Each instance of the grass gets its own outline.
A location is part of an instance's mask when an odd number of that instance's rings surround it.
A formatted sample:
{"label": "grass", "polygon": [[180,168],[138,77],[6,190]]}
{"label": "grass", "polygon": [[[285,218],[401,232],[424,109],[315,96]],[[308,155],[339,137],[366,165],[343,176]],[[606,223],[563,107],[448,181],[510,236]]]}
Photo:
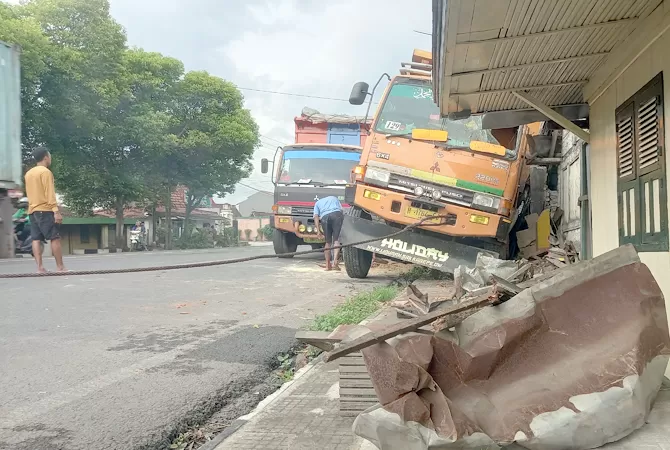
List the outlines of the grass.
{"label": "grass", "polygon": [[317,316],[309,328],[314,331],[332,331],[340,325],[347,324],[358,324],[380,308],[380,304],[392,300],[397,294],[399,289],[395,286],[380,286],[371,291],[358,294],[348,299],[343,303],[337,306],[329,312],[321,316]]}

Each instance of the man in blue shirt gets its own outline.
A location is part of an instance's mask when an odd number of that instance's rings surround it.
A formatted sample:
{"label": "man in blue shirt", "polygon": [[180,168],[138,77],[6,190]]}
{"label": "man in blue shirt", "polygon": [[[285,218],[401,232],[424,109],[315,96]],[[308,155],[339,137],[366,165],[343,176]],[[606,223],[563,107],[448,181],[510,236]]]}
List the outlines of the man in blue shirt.
{"label": "man in blue shirt", "polygon": [[[331,266],[331,247],[335,246],[339,246],[339,237],[344,218],[342,205],[336,196],[328,196],[316,202],[314,208],[314,217],[316,228],[321,238],[325,233],[325,249],[324,253],[326,261],[326,270],[340,270],[339,263],[339,258],[340,248],[334,249],[334,258]],[[323,225],[323,235],[321,231],[321,225]]]}

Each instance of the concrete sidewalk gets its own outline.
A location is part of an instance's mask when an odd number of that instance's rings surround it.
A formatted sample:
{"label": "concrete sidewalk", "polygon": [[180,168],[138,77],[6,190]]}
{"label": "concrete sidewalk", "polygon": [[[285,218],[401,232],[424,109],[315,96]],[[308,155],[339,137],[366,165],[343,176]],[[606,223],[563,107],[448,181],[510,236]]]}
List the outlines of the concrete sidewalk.
{"label": "concrete sidewalk", "polygon": [[[338,362],[328,363],[319,362],[304,369],[292,384],[287,385],[260,405],[256,411],[240,419],[232,428],[236,430],[217,446],[205,446],[202,450],[312,450],[316,449],[331,450],[377,450],[376,446],[354,435],[352,431],[353,417],[339,417],[339,404]],[[670,439],[670,385],[664,383],[646,426],[620,441],[603,446],[603,450],[617,450],[664,449]]]}
{"label": "concrete sidewalk", "polygon": [[240,419],[244,424],[237,423],[237,430],[214,449],[219,450],[309,450],[315,449],[332,450],[374,450],[375,446],[354,435],[351,429],[354,417],[339,417],[339,407],[338,362],[327,363],[318,362],[300,371],[293,382],[259,405],[256,411]]}

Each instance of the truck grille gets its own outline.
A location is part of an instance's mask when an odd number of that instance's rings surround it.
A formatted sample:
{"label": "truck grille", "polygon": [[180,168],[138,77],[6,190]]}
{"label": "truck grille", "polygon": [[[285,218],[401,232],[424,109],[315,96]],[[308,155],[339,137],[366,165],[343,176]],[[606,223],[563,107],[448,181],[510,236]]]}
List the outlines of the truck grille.
{"label": "truck grille", "polygon": [[470,206],[472,202],[474,194],[469,191],[449,186],[445,186],[395,174],[391,174],[389,181],[389,187],[398,190],[409,193],[414,194],[417,187],[421,187],[428,197],[434,190],[439,190],[441,194],[441,201],[450,202],[466,206]]}
{"label": "truck grille", "polygon": [[314,207],[293,206],[291,210],[292,214],[292,215],[305,216],[309,216],[309,217],[313,216]]}

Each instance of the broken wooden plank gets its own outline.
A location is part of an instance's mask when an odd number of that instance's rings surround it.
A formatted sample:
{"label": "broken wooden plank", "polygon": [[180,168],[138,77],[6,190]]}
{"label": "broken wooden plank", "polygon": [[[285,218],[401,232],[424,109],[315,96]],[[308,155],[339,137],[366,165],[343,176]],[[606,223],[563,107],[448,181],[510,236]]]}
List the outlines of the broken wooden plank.
{"label": "broken wooden plank", "polygon": [[483,305],[490,304],[497,299],[492,290],[490,293],[468,300],[450,307],[435,311],[420,317],[395,324],[379,331],[369,333],[348,343],[342,345],[338,348],[328,353],[324,356],[324,361],[329,362],[351,353],[368,347],[376,343],[385,341],[395,336],[415,330],[436,320],[445,316],[462,312]]}
{"label": "broken wooden plank", "polygon": [[519,279],[522,279],[531,268],[532,264],[527,263],[523,265],[508,278],[508,281],[515,281]]}
{"label": "broken wooden plank", "polygon": [[402,318],[417,318],[419,315],[415,313],[405,309],[399,308],[393,308],[395,309],[397,313],[397,317]]}
{"label": "broken wooden plank", "polygon": [[520,293],[523,289],[515,284],[495,275],[491,275],[491,280],[499,286],[503,290],[513,295]]}
{"label": "broken wooden plank", "polygon": [[330,351],[334,349],[334,344],[339,343],[342,339],[330,337],[331,332],[309,331],[297,331],[295,337],[295,339],[301,342],[318,348],[324,351]]}
{"label": "broken wooden plank", "polygon": [[562,268],[567,266],[567,263],[560,260],[556,258],[548,256],[544,259],[549,262],[553,265],[558,268]]}

